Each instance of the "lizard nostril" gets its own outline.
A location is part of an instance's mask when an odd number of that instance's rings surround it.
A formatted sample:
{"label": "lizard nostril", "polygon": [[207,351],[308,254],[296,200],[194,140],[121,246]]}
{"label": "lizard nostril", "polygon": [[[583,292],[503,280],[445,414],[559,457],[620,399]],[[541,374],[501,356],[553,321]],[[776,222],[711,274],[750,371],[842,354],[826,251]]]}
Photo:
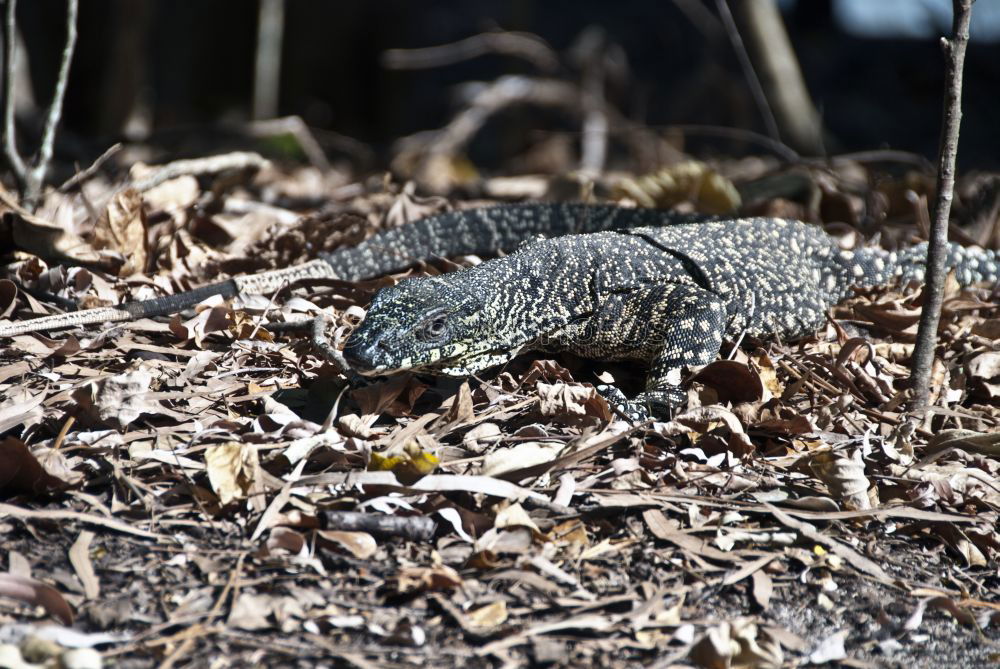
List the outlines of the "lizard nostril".
{"label": "lizard nostril", "polygon": [[384,351],[389,351],[390,349],[389,345],[384,341],[384,340],[380,339],[376,342],[376,347]]}

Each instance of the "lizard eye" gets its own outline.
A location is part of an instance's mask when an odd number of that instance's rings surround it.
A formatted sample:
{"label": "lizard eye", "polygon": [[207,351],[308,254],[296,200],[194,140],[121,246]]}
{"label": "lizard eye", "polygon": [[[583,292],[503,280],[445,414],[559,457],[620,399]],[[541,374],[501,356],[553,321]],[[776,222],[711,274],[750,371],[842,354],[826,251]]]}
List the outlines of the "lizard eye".
{"label": "lizard eye", "polygon": [[419,333],[421,339],[427,341],[435,340],[441,338],[445,333],[447,329],[447,316],[444,314],[438,314],[424,322]]}

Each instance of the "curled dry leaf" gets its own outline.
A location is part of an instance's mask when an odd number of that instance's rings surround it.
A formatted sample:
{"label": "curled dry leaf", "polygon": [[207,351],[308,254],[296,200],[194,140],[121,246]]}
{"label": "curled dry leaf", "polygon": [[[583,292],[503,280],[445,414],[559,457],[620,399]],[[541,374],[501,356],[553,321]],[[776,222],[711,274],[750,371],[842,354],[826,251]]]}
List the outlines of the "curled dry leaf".
{"label": "curled dry leaf", "polygon": [[692,646],[689,656],[694,663],[702,667],[723,669],[730,666],[781,667],[784,659],[780,644],[765,633],[761,634],[756,624],[744,619],[738,619],[731,622],[724,622],[708,629],[703,637]]}
{"label": "curled dry leaf", "polygon": [[169,321],[169,327],[175,336],[183,340],[193,339],[196,345],[201,349],[204,345],[204,340],[207,335],[213,332],[228,331],[234,323],[233,313],[230,307],[224,303],[224,299],[218,295],[208,298],[195,308],[199,311],[195,317],[183,322],[177,314]]}
{"label": "curled dry leaf", "polygon": [[0,318],[8,318],[13,311],[15,305],[18,291],[15,283],[7,279],[0,280]]}
{"label": "curled dry leaf", "polygon": [[810,469],[826,484],[834,498],[842,501],[845,508],[852,510],[862,510],[871,508],[871,501],[868,495],[868,490],[872,486],[865,475],[865,467],[860,451],[856,452],[854,458],[848,458],[831,451],[824,451],[814,455],[809,461]]}
{"label": "curled dry leaf", "polygon": [[[160,403],[147,399],[153,376],[145,369],[137,369],[132,371],[102,379],[93,384],[89,398],[98,418],[102,423],[119,427],[124,427],[135,421],[141,414],[157,414]],[[85,400],[85,396],[79,393],[86,392],[86,388],[74,395],[82,404]]]}
{"label": "curled dry leaf", "polygon": [[476,426],[467,432],[463,438],[462,443],[463,448],[474,453],[480,453],[489,445],[497,443],[502,437],[502,432],[500,428],[496,423],[489,422],[485,422]]}
{"label": "curled dry leaf", "polygon": [[233,604],[226,624],[239,629],[250,631],[267,629],[273,626],[268,617],[273,611],[273,597],[255,594],[250,592],[241,592]]}
{"label": "curled dry leaf", "polygon": [[317,530],[317,534],[327,541],[348,552],[356,558],[361,559],[366,559],[374,555],[378,548],[377,543],[373,536],[365,532],[333,530]]}
{"label": "curled dry leaf", "polygon": [[95,248],[117,252],[126,260],[120,271],[120,275],[127,276],[144,271],[147,264],[146,224],[142,198],[139,192],[131,188],[126,188],[113,195],[93,228]]}
{"label": "curled dry leaf", "polygon": [[532,442],[524,442],[513,447],[497,449],[485,456],[480,473],[486,476],[500,476],[505,473],[554,461],[563,449],[564,445],[560,443]]}
{"label": "curled dry leaf", "polygon": [[59,592],[52,587],[33,579],[10,574],[0,573],[0,595],[16,599],[34,606],[40,606],[64,624],[70,626],[73,622],[73,614],[71,608]]}
{"label": "curled dry leaf", "polygon": [[537,388],[540,401],[540,411],[543,416],[593,416],[605,421],[610,420],[612,415],[606,401],[593,387],[572,383],[560,383],[550,384],[539,381]]}
{"label": "curled dry leaf", "polygon": [[720,402],[736,404],[744,402],[768,401],[771,397],[771,391],[766,387],[759,373],[746,364],[732,360],[718,360],[704,367],[692,379],[700,382],[713,389],[716,393]]}
{"label": "curled dry leaf", "polygon": [[[13,387],[6,392],[6,396],[0,404],[0,433],[6,432],[12,428],[22,424],[28,426],[39,421],[44,416],[44,411],[40,405],[46,398],[46,392],[31,392],[25,387]],[[30,369],[25,365],[25,373]]]}
{"label": "curled dry leaf", "polygon": [[265,544],[267,554],[279,549],[286,551],[293,555],[301,555],[307,549],[307,545],[305,537],[297,531],[284,527],[277,526],[272,528]]}
{"label": "curled dry leaf", "polygon": [[498,513],[495,519],[494,526],[497,530],[513,527],[525,527],[530,529],[539,536],[542,532],[519,503],[515,503],[507,506]]}
{"label": "curled dry leaf", "polygon": [[398,592],[403,593],[438,590],[447,590],[462,587],[463,581],[457,571],[447,565],[438,565],[431,567],[409,567],[401,569],[398,573],[396,579],[396,585]]}
{"label": "curled dry leaf", "polygon": [[84,592],[88,600],[96,600],[100,594],[100,584],[90,557],[90,545],[96,534],[89,531],[82,531],[72,546],[69,552],[69,559],[77,575],[84,587]]}
{"label": "curled dry leaf", "polygon": [[502,599],[494,602],[470,611],[467,616],[467,621],[470,626],[479,630],[490,630],[498,627],[507,621],[508,613],[506,604]]}
{"label": "curled dry leaf", "polygon": [[954,429],[941,431],[933,436],[928,443],[927,454],[936,453],[947,448],[959,448],[966,451],[996,457],[1000,456],[1000,432],[984,433],[961,429]]}
{"label": "curled dry leaf", "polygon": [[14,247],[41,257],[47,260],[66,261],[78,265],[100,265],[106,263],[105,259],[88,243],[74,233],[66,226],[61,226],[34,216],[10,212],[1,220],[9,224]]}
{"label": "curled dry leaf", "polygon": [[35,457],[24,443],[15,437],[9,436],[0,442],[0,497],[9,497],[17,495],[32,497],[68,488],[68,483],[50,474]]}
{"label": "curled dry leaf", "polygon": [[206,448],[205,457],[209,480],[213,489],[219,497],[220,503],[224,506],[235,500],[246,498],[260,481],[260,469],[257,449],[254,445],[235,442],[230,442],[212,447]]}

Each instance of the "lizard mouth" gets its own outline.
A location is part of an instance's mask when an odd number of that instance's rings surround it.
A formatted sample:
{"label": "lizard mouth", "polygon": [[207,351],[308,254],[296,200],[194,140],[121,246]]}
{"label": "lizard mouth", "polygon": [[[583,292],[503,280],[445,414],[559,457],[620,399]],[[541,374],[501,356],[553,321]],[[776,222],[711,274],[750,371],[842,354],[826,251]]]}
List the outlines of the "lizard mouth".
{"label": "lizard mouth", "polygon": [[386,356],[375,354],[368,349],[346,347],[343,353],[346,361],[356,373],[366,377],[388,375],[408,371],[443,376],[466,377],[505,363],[515,357],[517,351],[489,350],[471,354],[467,351],[458,352],[445,349],[431,351],[421,358],[409,356],[394,361],[384,360]]}

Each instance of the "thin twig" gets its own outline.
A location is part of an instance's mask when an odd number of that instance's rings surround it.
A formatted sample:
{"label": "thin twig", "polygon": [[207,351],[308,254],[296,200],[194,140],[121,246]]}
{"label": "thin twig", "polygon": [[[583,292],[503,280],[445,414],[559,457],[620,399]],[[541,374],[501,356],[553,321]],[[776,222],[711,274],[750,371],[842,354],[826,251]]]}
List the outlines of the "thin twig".
{"label": "thin twig", "polygon": [[4,24],[5,65],[4,110],[4,131],[3,144],[4,152],[10,167],[16,178],[23,187],[27,174],[27,169],[23,160],[17,150],[14,123],[15,93],[16,49],[17,39],[15,17],[17,0],[7,0],[6,13]]}
{"label": "thin twig", "polygon": [[119,142],[111,146],[94,161],[91,166],[84,170],[79,172],[59,186],[57,190],[60,192],[65,193],[81,185],[99,171],[104,164],[106,162],[123,148],[123,144]]}
{"label": "thin twig", "polygon": [[792,148],[780,141],[748,129],[698,124],[674,124],[667,126],[663,126],[663,130],[675,130],[686,134],[737,140],[756,144],[768,150],[786,162],[795,163],[802,161],[802,157]]}
{"label": "thin twig", "polygon": [[718,12],[734,49],[755,102],[762,117],[768,134],[773,140],[780,141],[781,137],[779,132],[778,125],[763,88],[754,68],[739,31],[726,0],[716,0]]}
{"label": "thin twig", "polygon": [[258,27],[256,50],[253,99],[253,119],[272,118],[277,115],[280,87],[281,54],[285,20],[284,15],[284,0],[259,0]]}
{"label": "thin twig", "polygon": [[417,69],[432,68],[456,63],[490,53],[494,53],[518,57],[531,63],[544,72],[551,72],[558,69],[559,63],[557,55],[545,41],[533,34],[516,32],[489,32],[463,39],[453,43],[417,49],[389,49],[382,54],[382,66],[392,69]]}
{"label": "thin twig", "polygon": [[78,0],[67,0],[66,39],[55,89],[44,128],[38,157],[34,166],[28,173],[24,196],[29,208],[33,208],[40,194],[52,156],[56,130],[61,118],[71,63],[77,39]]}
{"label": "thin twig", "polygon": [[946,59],[946,87],[943,105],[943,115],[933,221],[930,231],[925,277],[924,300],[912,362],[911,378],[914,390],[911,409],[918,410],[925,408],[929,401],[931,376],[944,290],[945,266],[948,238],[948,226],[953,195],[961,115],[962,78],[973,0],[953,0],[952,39],[942,38],[941,43]]}
{"label": "thin twig", "polygon": [[149,175],[131,182],[131,187],[140,192],[144,192],[177,177],[189,175],[198,176],[234,170],[258,171],[268,166],[269,162],[257,153],[236,151],[229,153],[195,159],[178,160],[165,164]]}
{"label": "thin twig", "polygon": [[604,93],[605,77],[606,38],[602,29],[587,29],[581,37],[578,46],[578,60],[582,69],[581,86],[583,109],[583,116],[580,169],[582,173],[590,177],[597,177],[604,169],[607,153],[609,120],[606,111],[607,106]]}

